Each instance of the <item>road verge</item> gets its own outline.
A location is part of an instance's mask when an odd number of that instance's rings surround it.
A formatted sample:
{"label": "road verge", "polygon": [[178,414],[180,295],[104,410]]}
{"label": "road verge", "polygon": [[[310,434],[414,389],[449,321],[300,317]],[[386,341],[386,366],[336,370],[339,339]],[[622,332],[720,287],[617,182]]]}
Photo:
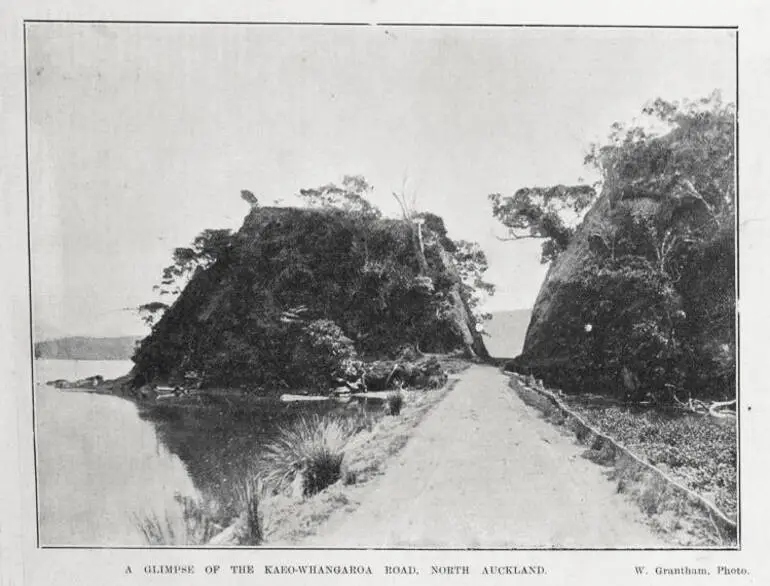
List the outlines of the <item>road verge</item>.
{"label": "road verge", "polygon": [[543,387],[541,383],[515,373],[507,373],[510,377],[509,384],[526,403],[538,409],[553,423],[571,431],[579,443],[588,447],[584,456],[600,464],[610,467],[612,478],[618,482],[618,491],[627,494],[648,515],[651,525],[683,545],[690,546],[735,547],[737,543],[738,523],[702,496],[685,487],[658,468],[643,459],[618,442],[587,423],[583,418],[568,407],[553,393]]}

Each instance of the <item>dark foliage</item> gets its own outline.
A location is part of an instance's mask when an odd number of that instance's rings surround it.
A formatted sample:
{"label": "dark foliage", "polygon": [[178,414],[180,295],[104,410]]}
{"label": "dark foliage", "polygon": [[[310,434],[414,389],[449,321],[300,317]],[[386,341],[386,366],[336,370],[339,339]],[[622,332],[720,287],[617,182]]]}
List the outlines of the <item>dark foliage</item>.
{"label": "dark foliage", "polygon": [[443,387],[448,380],[448,376],[444,368],[435,356],[411,361],[406,361],[401,359],[391,360],[380,360],[366,364],[364,378],[367,388],[374,391],[386,390],[398,387],[417,389],[437,389]]}
{"label": "dark foliage", "polygon": [[[558,251],[565,251],[555,262],[554,276],[547,279],[535,308],[523,354],[512,366],[572,392],[600,392],[622,397],[629,401],[653,401],[659,403],[692,398],[731,398],[735,391],[734,108],[713,95],[696,103],[681,105],[656,100],[643,112],[668,128],[666,133],[654,135],[641,126],[615,125],[606,145],[592,147],[586,161],[601,172],[603,190],[600,198],[564,247],[557,232],[548,237]],[[512,200],[492,196],[497,216],[511,229],[529,227],[534,235],[547,236],[542,223],[550,214],[553,197],[569,208],[575,196],[558,188],[537,193],[541,201],[536,202],[531,190],[520,191]],[[578,198],[575,213],[584,202]]]}
{"label": "dark foliage", "polygon": [[457,323],[457,303],[451,292],[459,290],[460,278],[447,261],[438,237],[426,239],[423,264],[414,245],[412,227],[406,221],[381,219],[365,210],[321,209],[263,208],[253,209],[240,232],[228,239],[226,246],[218,247],[217,259],[197,274],[139,347],[134,357],[138,385],[148,381],[181,379],[188,370],[199,372],[204,385],[246,386],[250,388],[284,386],[295,388],[310,387],[325,390],[335,377],[356,376],[356,358],[390,355],[406,343],[423,351],[447,352],[465,347],[465,341]]}
{"label": "dark foliage", "polygon": [[[683,374],[679,368],[684,353],[675,334],[680,314],[680,300],[667,276],[657,270],[646,260],[636,257],[588,265],[568,281],[552,283],[560,291],[553,309],[562,318],[547,324],[547,335],[555,348],[562,348],[563,353],[540,363],[530,363],[530,369],[567,392],[579,392],[586,390],[616,395],[627,400],[662,400],[671,393],[666,385],[682,380]],[[631,375],[631,381],[623,380],[624,367]]]}
{"label": "dark foliage", "polygon": [[404,397],[402,393],[397,391],[389,393],[386,400],[387,413],[392,416],[396,416],[400,415],[404,402]]}
{"label": "dark foliage", "polygon": [[595,200],[596,192],[592,187],[585,185],[568,186],[558,185],[549,188],[536,187],[519,189],[511,196],[506,196],[496,193],[489,196],[494,217],[507,229],[508,235],[506,239],[515,240],[525,238],[543,239],[541,262],[548,263],[555,259],[569,244],[576,231],[565,220],[565,216],[571,213],[579,215]]}

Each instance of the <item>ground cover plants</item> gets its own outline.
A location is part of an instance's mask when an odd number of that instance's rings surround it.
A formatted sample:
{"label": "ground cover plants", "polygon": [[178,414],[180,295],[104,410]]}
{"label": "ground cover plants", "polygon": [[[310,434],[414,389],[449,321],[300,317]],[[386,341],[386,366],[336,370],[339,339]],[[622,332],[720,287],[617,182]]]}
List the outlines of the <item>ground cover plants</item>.
{"label": "ground cover plants", "polygon": [[593,405],[578,397],[562,397],[566,404],[597,428],[652,464],[666,472],[688,488],[708,499],[729,516],[735,516],[737,509],[737,453],[736,430],[733,419],[728,422],[717,422],[713,417],[672,410],[668,411],[618,406],[605,406]]}
{"label": "ground cover plants", "polygon": [[[687,413],[665,412],[658,408],[613,404],[605,397],[597,395],[571,396],[559,391],[545,388],[539,381],[515,375],[511,380],[511,386],[525,402],[541,411],[546,419],[586,448],[581,456],[603,467],[607,478],[615,484],[617,491],[639,506],[651,528],[667,542],[683,546],[731,546],[737,543],[737,532],[735,479],[730,473],[730,464],[718,463],[711,484],[691,482],[693,470],[702,479],[700,471],[714,460],[704,456],[707,450],[714,452],[727,448],[724,458],[727,462],[736,455],[728,452],[734,444],[734,433],[731,441],[729,430],[735,428],[725,420],[723,425],[710,416]],[[721,500],[708,490],[715,484],[727,484],[728,488],[722,492],[725,498]],[[680,442],[689,442],[689,446],[681,450]],[[719,429],[729,432],[719,438]]]}

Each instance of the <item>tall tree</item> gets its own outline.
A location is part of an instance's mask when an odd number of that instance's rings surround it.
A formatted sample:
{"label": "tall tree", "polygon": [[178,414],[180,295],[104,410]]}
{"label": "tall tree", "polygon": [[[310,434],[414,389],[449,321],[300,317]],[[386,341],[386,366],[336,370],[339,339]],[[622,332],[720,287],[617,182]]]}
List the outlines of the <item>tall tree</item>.
{"label": "tall tree", "polygon": [[[667,266],[673,257],[695,241],[706,239],[733,222],[735,193],[734,174],[734,104],[724,104],[718,91],[696,102],[676,103],[658,98],[642,109],[642,118],[631,124],[614,123],[606,143],[591,145],[584,163],[601,175],[596,187],[586,185],[520,188],[512,197],[494,193],[489,196],[493,214],[507,230],[506,239],[543,238],[542,262],[551,262],[568,246],[584,213],[597,197],[597,187],[608,194],[613,210],[622,207],[622,201],[649,199],[661,206],[661,212],[655,214],[654,222],[644,219],[638,230],[647,233],[652,259],[662,267]],[[618,232],[594,235],[609,249]]]}
{"label": "tall tree", "polygon": [[206,229],[196,236],[190,247],[183,247],[175,248],[172,255],[172,264],[163,269],[161,284],[155,288],[162,295],[178,295],[197,269],[207,269],[214,262],[230,247],[232,239],[232,231],[228,229]]}
{"label": "tall tree", "polygon": [[541,262],[546,263],[555,259],[568,245],[575,232],[574,225],[570,225],[568,221],[579,219],[581,215],[594,200],[597,194],[592,187],[585,185],[568,186],[558,185],[545,188],[541,187],[523,188],[516,191],[513,196],[503,196],[497,192],[489,195],[493,214],[507,230],[507,235],[501,240],[517,240],[531,238],[544,240],[542,247]]}

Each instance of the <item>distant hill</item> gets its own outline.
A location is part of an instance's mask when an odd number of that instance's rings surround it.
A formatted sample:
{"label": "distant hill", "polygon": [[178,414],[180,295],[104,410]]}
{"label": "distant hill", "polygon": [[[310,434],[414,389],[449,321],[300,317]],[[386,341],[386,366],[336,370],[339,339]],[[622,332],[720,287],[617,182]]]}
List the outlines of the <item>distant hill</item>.
{"label": "distant hill", "polygon": [[132,358],[135,345],[141,338],[136,336],[125,336],[121,337],[105,337],[101,338],[89,337],[66,337],[35,343],[35,357],[49,359],[90,360],[127,360]]}
{"label": "distant hill", "polygon": [[484,337],[485,344],[491,356],[498,358],[513,358],[520,354],[522,350],[531,315],[531,309],[520,309],[509,311],[493,312],[492,319],[484,323],[485,331],[490,335]]}

